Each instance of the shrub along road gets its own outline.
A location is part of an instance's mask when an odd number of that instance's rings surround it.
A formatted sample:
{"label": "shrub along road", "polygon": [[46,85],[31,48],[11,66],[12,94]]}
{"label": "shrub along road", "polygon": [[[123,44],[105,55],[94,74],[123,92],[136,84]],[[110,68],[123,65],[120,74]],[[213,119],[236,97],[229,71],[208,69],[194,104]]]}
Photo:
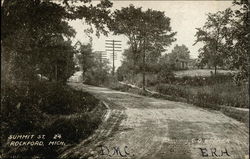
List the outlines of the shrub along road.
{"label": "shrub along road", "polygon": [[184,103],[158,99],[122,92],[112,90],[105,88],[86,85],[79,83],[69,83],[73,88],[80,89],[87,91],[109,104],[111,112],[107,121],[105,121],[98,131],[99,135],[95,137],[89,144],[80,144],[61,155],[65,157],[66,155],[88,158],[122,158],[126,157],[130,158],[157,159],[200,159],[204,157],[221,158],[238,158],[245,159],[249,153],[249,136],[248,134],[249,130],[246,125],[226,116],[220,112],[207,110],[188,104]]}

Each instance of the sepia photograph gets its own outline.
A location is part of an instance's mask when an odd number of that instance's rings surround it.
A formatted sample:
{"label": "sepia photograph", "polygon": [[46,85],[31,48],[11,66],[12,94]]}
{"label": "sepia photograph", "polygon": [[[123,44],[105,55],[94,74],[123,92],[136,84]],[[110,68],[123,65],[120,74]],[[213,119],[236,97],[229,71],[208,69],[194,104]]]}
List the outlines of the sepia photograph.
{"label": "sepia photograph", "polygon": [[7,159],[249,159],[249,95],[250,55],[249,51],[250,43],[250,0],[245,0],[1,0],[1,148],[0,159]]}

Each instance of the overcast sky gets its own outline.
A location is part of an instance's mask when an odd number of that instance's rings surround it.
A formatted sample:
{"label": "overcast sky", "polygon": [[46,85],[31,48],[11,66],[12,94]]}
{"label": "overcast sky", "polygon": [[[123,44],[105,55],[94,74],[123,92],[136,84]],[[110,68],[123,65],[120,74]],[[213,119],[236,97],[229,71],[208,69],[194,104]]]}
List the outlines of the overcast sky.
{"label": "overcast sky", "polygon": [[[175,44],[181,45],[184,44],[189,48],[190,52],[191,58],[196,58],[198,55],[198,50],[202,45],[197,45],[193,46],[195,39],[194,35],[195,35],[197,27],[202,27],[206,20],[206,13],[214,13],[218,11],[224,10],[227,8],[232,6],[232,1],[112,1],[113,5],[112,10],[119,9],[122,7],[126,7],[132,4],[137,7],[142,7],[144,11],[149,8],[155,10],[164,11],[167,17],[172,18],[170,23],[172,30],[177,32],[176,38],[177,40],[167,49],[166,53],[170,53]],[[108,37],[102,36],[98,38],[93,34],[93,51],[105,51],[105,40],[107,39],[122,40],[122,48],[125,49],[128,47],[127,42],[127,38],[124,36],[115,36],[109,35]],[[84,32],[85,26],[83,21],[79,20],[74,21],[69,22],[75,29],[77,33],[75,39],[85,43],[89,41],[89,39]],[[121,53],[120,53],[116,62],[117,67],[120,63],[122,59]]]}

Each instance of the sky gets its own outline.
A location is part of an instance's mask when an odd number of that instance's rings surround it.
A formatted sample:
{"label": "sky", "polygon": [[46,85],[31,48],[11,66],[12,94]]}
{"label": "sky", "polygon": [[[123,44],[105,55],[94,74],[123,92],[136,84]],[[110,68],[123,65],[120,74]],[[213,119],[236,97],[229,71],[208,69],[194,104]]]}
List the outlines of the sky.
{"label": "sky", "polygon": [[[132,4],[137,7],[142,7],[143,10],[151,9],[155,10],[164,11],[165,15],[171,19],[170,24],[173,31],[177,33],[175,37],[177,40],[169,47],[165,49],[167,49],[165,53],[170,53],[173,48],[176,44],[181,45],[183,44],[187,46],[190,51],[191,58],[197,58],[198,54],[198,49],[203,45],[197,44],[193,46],[195,39],[196,28],[202,27],[206,20],[206,14],[211,13],[216,13],[217,11],[221,11],[232,6],[232,1],[189,1],[162,1],[164,0],[158,1],[147,1],[149,0],[144,1],[140,0],[141,1],[118,1],[113,1],[113,6],[111,10],[120,9],[122,7],[126,7]],[[127,41],[129,40],[125,36],[121,35],[119,36],[115,36],[111,34],[107,37],[102,35],[98,38],[93,33],[92,37],[93,39],[92,43],[93,47],[93,51],[105,51],[105,40],[122,40],[122,50],[128,48]],[[77,33],[75,39],[85,43],[89,42],[89,38],[84,31],[87,27],[82,20],[70,21],[70,25],[75,29]],[[121,66],[122,56],[122,52],[117,53],[117,59],[115,63],[116,67]]]}

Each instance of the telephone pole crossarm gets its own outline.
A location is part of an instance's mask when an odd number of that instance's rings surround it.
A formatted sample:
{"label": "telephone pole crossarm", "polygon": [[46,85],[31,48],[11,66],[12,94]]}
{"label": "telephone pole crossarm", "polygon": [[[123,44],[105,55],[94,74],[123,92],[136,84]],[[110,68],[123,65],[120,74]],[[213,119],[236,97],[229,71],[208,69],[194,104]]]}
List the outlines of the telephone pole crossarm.
{"label": "telephone pole crossarm", "polygon": [[121,45],[121,41],[117,40],[105,40],[106,47],[105,45],[106,51],[112,51],[112,61],[113,65],[112,70],[112,74],[114,77],[115,67],[115,60],[117,59],[117,55],[116,52],[120,52],[123,50],[117,50],[122,48]]}

